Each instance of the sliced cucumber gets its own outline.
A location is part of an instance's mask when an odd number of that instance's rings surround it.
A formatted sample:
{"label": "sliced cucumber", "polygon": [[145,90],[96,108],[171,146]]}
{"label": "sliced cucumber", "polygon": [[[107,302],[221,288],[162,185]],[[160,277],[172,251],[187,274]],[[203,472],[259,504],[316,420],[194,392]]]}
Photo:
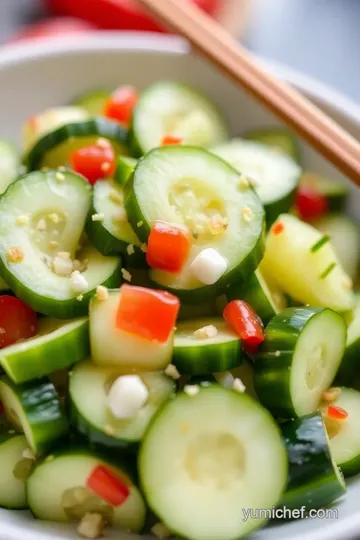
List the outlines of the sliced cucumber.
{"label": "sliced cucumber", "polygon": [[182,393],[165,405],[153,421],[141,446],[138,465],[142,487],[150,507],[169,529],[180,536],[197,540],[219,539],[224,540],[242,537],[263,524],[264,518],[244,520],[243,508],[270,508],[277,503],[286,484],[287,470],[287,458],[279,430],[269,413],[254,400],[245,394],[225,389],[215,384],[198,386],[198,393],[193,396]]}
{"label": "sliced cucumber", "polygon": [[360,472],[360,392],[353,389],[342,387],[338,398],[331,402],[331,405],[342,407],[348,413],[348,417],[344,420],[333,420],[326,415],[328,403],[324,403],[321,408],[324,415],[325,424],[330,441],[330,445],[334,459],[341,470],[346,477],[355,475]]}
{"label": "sliced cucumber", "polygon": [[[122,466],[108,459],[85,448],[74,447],[61,450],[47,457],[34,469],[27,482],[27,495],[30,508],[37,519],[59,522],[78,521],[87,513],[93,512],[102,514],[113,527],[119,528],[132,532],[140,532],[144,525],[146,514],[146,508],[142,496]],[[105,467],[127,484],[131,493],[124,503],[116,507],[112,507],[86,488],[86,483],[93,470],[99,466]]]}
{"label": "sliced cucumber", "polygon": [[173,351],[173,333],[165,343],[152,341],[116,328],[115,322],[121,291],[117,290],[111,290],[107,300],[101,300],[95,297],[90,302],[90,337],[92,358],[95,364],[99,366],[115,367],[121,372],[125,373],[139,371],[154,371],[163,369],[170,363]]}
{"label": "sliced cucumber", "polygon": [[345,352],[340,365],[336,378],[336,383],[351,386],[353,386],[354,381],[354,377],[356,377],[359,372],[360,358],[360,296],[359,293],[356,297],[356,305],[353,316],[353,320],[348,327],[347,340]]}
{"label": "sliced cucumber", "polygon": [[173,396],[175,389],[174,380],[161,373],[142,373],[140,377],[150,393],[148,399],[144,407],[140,409],[136,416],[130,419],[117,419],[106,405],[107,394],[113,381],[118,377],[119,373],[117,369],[100,367],[86,360],[75,366],[71,373],[69,389],[71,404],[71,421],[77,431],[85,436],[90,443],[98,444],[108,449],[128,447],[141,441],[148,425],[153,416],[166,400]]}
{"label": "sliced cucumber", "polygon": [[[150,272],[150,277],[156,284],[169,289],[187,303],[196,303],[215,296],[233,282],[245,280],[257,266],[262,256],[263,240],[263,208],[254,191],[248,187],[242,188],[236,171],[220,159],[203,149],[183,146],[157,148],[147,154],[138,164],[130,181],[125,185],[126,207],[129,220],[140,240],[146,243],[154,221],[160,220],[186,227],[192,239],[190,254],[180,274],[175,274],[153,269]],[[195,257],[205,248],[215,248],[227,262],[227,270],[214,285],[203,285],[192,273],[190,266]],[[224,223],[219,230],[214,231],[213,227],[214,219]]]}
{"label": "sliced cucumber", "polygon": [[292,509],[301,509],[305,507],[306,510],[327,506],[346,493],[346,486],[342,475],[334,460],[335,455],[331,453],[328,436],[320,413],[316,412],[307,416],[281,424],[285,444],[288,452],[289,466],[289,473],[287,490],[280,502],[279,506]]}
{"label": "sliced cucumber", "polygon": [[[123,188],[111,180],[99,180],[94,186],[92,207],[88,217],[86,230],[89,237],[93,244],[103,255],[109,255],[119,253],[125,254],[129,245],[133,246],[133,250],[141,253],[140,246],[141,244],[129,223],[127,219],[126,212],[124,207]],[[93,217],[102,216],[102,221],[94,221]]]}
{"label": "sliced cucumber", "polygon": [[24,150],[27,151],[41,138],[46,134],[62,126],[71,122],[81,122],[87,120],[89,115],[83,107],[75,106],[67,106],[48,109],[37,115],[29,118],[23,129],[23,142]]}
{"label": "sliced cucumber", "polygon": [[13,144],[6,140],[0,140],[0,195],[5,192],[8,187],[17,177],[19,173],[19,156],[16,148]]}
{"label": "sliced cucumber", "polygon": [[85,358],[89,355],[89,348],[88,319],[84,318],[67,321],[44,318],[40,318],[38,322],[38,331],[34,337],[0,350],[0,365],[9,377],[17,384],[41,377],[68,367]]}
{"label": "sliced cucumber", "polygon": [[103,115],[106,101],[108,100],[111,94],[108,90],[95,90],[82,95],[78,97],[73,101],[73,105],[82,107],[87,111],[90,116],[99,116]]}
{"label": "sliced cucumber", "polygon": [[308,188],[313,190],[325,197],[327,201],[328,209],[331,212],[335,212],[344,209],[350,192],[344,182],[338,179],[336,180],[324,177],[312,172],[305,172],[301,178],[300,182],[300,186]]}
{"label": "sliced cucumber", "polygon": [[[265,253],[261,268],[265,275],[271,276],[275,283],[292,298],[304,304],[326,306],[338,311],[347,311],[354,307],[355,300],[349,278],[343,270],[335,253],[330,243],[324,243],[320,249],[314,250],[314,246],[322,239],[322,234],[310,225],[289,214],[282,214],[267,237]],[[283,228],[277,235],[277,226]]]}
{"label": "sliced cucumber", "polygon": [[294,418],[313,412],[318,408],[323,392],[330,386],[334,379],[344,351],[346,339],[347,328],[341,315],[327,308],[301,307],[286,309],[271,320],[265,330],[265,339],[256,356],[255,369],[255,389],[261,403],[275,415],[281,418]]}
{"label": "sliced cucumber", "polygon": [[229,288],[226,293],[227,298],[229,301],[239,299],[246,301],[256,312],[265,325],[282,309],[286,306],[286,301],[281,292],[273,293],[267,284],[259,269],[243,284],[236,283]]}
{"label": "sliced cucumber", "polygon": [[58,395],[53,384],[46,378],[16,386],[11,380],[4,376],[0,380],[0,399],[4,407],[5,414],[8,419],[16,429],[23,431],[29,445],[34,452],[39,455],[44,453],[58,440],[66,435],[68,428],[67,420],[60,404]]}
{"label": "sliced cucumber", "polygon": [[288,130],[282,127],[273,127],[269,128],[255,129],[248,132],[244,135],[245,139],[253,141],[271,147],[272,151],[282,152],[291,157],[294,161],[299,162],[299,153],[298,142],[295,136]]}
{"label": "sliced cucumber", "polygon": [[169,135],[180,137],[184,143],[196,146],[208,146],[217,144],[227,139],[228,133],[227,126],[215,106],[203,95],[190,87],[174,82],[161,81],[152,85],[142,94],[134,112],[130,134],[131,146],[134,153],[139,156],[145,154],[150,150],[161,145],[163,137]]}
{"label": "sliced cucumber", "polygon": [[[30,469],[31,461],[23,457],[23,452],[29,448],[25,436],[6,432],[0,435],[0,507],[11,509],[23,509],[27,508],[27,504],[25,488],[26,468]],[[21,478],[21,472],[25,475]]]}
{"label": "sliced cucumber", "polygon": [[127,132],[125,128],[115,121],[100,117],[96,117],[82,121],[65,124],[44,135],[34,144],[25,158],[25,163],[30,171],[44,167],[55,168],[69,164],[69,157],[71,153],[80,148],[93,144],[100,138],[108,139],[112,144],[116,153],[127,153],[126,141],[127,139]]}
{"label": "sliced cucumber", "polygon": [[355,281],[358,275],[360,268],[360,227],[358,223],[345,214],[338,213],[328,214],[312,223],[314,227],[330,237],[333,248],[343,268],[352,280]]}
{"label": "sliced cucumber", "polygon": [[213,152],[228,162],[240,172],[247,176],[249,180],[253,185],[259,197],[265,208],[267,223],[269,225],[276,219],[278,215],[289,210],[295,198],[295,192],[300,179],[301,169],[291,158],[282,153],[276,152],[264,145],[250,141],[239,139],[234,139],[222,145],[212,149]]}
{"label": "sliced cucumber", "polygon": [[118,184],[122,185],[126,184],[130,177],[137,163],[136,159],[126,156],[120,155],[117,159],[117,163],[115,175],[115,180]]}
{"label": "sliced cucumber", "polygon": [[197,304],[187,304],[182,302],[180,308],[178,318],[179,321],[185,321],[207,317],[213,317],[217,315],[221,315],[223,313],[217,312],[215,301],[210,301]]}
{"label": "sliced cucumber", "polygon": [[[121,281],[120,267],[122,262],[117,258],[107,258],[87,244],[76,255],[79,265],[85,266],[82,274],[89,286],[79,301],[79,291],[74,288],[69,275],[65,276],[56,274],[51,264],[55,255],[59,252],[67,252],[74,257],[90,205],[91,189],[89,185],[82,177],[69,172],[61,174],[61,182],[57,178],[58,173],[54,171],[29,173],[11,185],[0,201],[0,269],[2,275],[15,294],[37,311],[50,316],[64,318],[86,315],[89,300],[97,286],[101,284],[118,286]],[[16,263],[12,256],[15,247],[20,251],[21,258]],[[51,246],[55,240],[56,249],[52,251]],[[52,220],[53,215],[57,216],[55,224]]]}
{"label": "sliced cucumber", "polygon": [[181,374],[204,374],[223,371],[233,368],[239,365],[241,361],[241,341],[238,335],[229,327],[223,319],[219,318],[206,318],[188,321],[179,322],[175,333],[173,358],[172,362]]}

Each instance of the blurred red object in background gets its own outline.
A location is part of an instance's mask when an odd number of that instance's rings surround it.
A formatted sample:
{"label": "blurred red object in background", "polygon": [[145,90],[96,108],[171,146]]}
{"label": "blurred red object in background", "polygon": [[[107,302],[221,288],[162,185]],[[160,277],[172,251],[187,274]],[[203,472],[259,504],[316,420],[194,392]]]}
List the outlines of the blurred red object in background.
{"label": "blurred red object in background", "polygon": [[9,44],[21,41],[34,39],[55,37],[76,35],[96,29],[99,27],[78,18],[68,17],[55,17],[40,22],[24,26],[14,34],[8,42]]}
{"label": "blurred red object in background", "polygon": [[[74,17],[78,17],[103,29],[116,30],[116,29],[164,32],[165,30],[161,27],[133,0],[45,0],[46,4],[51,12],[61,15],[69,15]],[[191,0],[196,3],[203,9],[210,14],[214,14],[220,4],[220,0]]]}

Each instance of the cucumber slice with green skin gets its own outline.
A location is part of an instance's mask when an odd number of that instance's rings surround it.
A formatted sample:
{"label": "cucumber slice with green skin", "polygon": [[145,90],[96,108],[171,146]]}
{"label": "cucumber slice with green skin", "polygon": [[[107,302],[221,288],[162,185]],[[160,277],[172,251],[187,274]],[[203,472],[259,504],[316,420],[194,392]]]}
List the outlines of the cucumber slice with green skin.
{"label": "cucumber slice with green skin", "polygon": [[[57,253],[51,250],[51,242],[56,240],[58,252],[69,252],[74,258],[90,205],[91,189],[88,183],[82,177],[70,172],[63,173],[59,182],[56,171],[29,173],[11,185],[0,201],[0,271],[6,282],[18,297],[38,312],[57,318],[68,318],[85,315],[89,300],[98,285],[118,286],[121,281],[120,267],[122,262],[117,258],[104,257],[93,247],[85,245],[76,256],[79,261],[87,261],[87,267],[82,274],[89,286],[81,301],[77,299],[80,294],[73,289],[70,277],[57,275],[47,262]],[[14,248],[20,248],[23,259],[15,263],[9,256]],[[56,213],[58,224],[53,223],[51,218]],[[25,218],[25,223],[18,224],[18,220]],[[40,222],[43,228],[38,231]]]}
{"label": "cucumber slice with green skin", "polygon": [[255,362],[255,386],[256,392],[262,404],[276,416],[284,419],[298,417],[311,413],[318,408],[323,392],[330,386],[334,379],[345,348],[347,328],[343,319],[340,314],[327,308],[303,307],[286,309],[271,320],[265,330],[265,339],[256,355]]}
{"label": "cucumber slice with green skin", "polygon": [[[124,207],[122,187],[110,180],[100,180],[94,184],[92,207],[88,217],[86,229],[88,236],[96,248],[104,255],[110,255],[118,253],[124,254],[127,253],[127,247],[131,244],[137,251],[141,253],[140,246],[141,244],[128,221]],[[93,215],[99,215],[103,216],[102,221],[93,221]]]}
{"label": "cucumber slice with green skin", "polygon": [[249,180],[253,185],[266,211],[266,219],[268,227],[274,222],[278,215],[289,210],[292,205],[295,198],[295,193],[300,179],[301,171],[300,167],[289,157],[285,154],[277,152],[262,144],[257,143],[240,139],[232,139],[232,140],[212,149],[213,152],[229,163],[240,172],[247,176]]}
{"label": "cucumber slice with green skin", "polygon": [[95,143],[100,138],[108,139],[112,144],[116,153],[127,153],[126,141],[127,139],[127,130],[117,122],[101,117],[96,117],[82,121],[65,124],[46,134],[37,141],[26,156],[24,162],[30,171],[36,170],[42,167],[55,168],[69,164],[69,156],[76,150]]}
{"label": "cucumber slice with green skin", "polygon": [[349,191],[345,183],[339,180],[330,179],[311,172],[305,172],[301,178],[300,182],[300,186],[312,189],[327,199],[328,212],[336,212],[344,209],[349,196]]}
{"label": "cucumber slice with green skin", "polygon": [[359,293],[356,297],[356,305],[353,316],[353,320],[348,327],[346,349],[336,376],[336,383],[349,386],[353,386],[354,378],[359,371],[360,359],[360,296]]}
{"label": "cucumber slice with green skin", "polygon": [[[27,482],[27,495],[30,508],[35,517],[42,520],[58,522],[80,521],[87,512],[101,513],[114,528],[119,528],[132,532],[140,532],[144,525],[146,514],[146,508],[141,494],[128,475],[124,467],[100,454],[90,451],[86,448],[74,447],[60,450],[44,459],[33,471]],[[118,507],[111,507],[93,493],[86,489],[86,483],[93,470],[99,466],[103,466],[124,481],[129,488],[130,494],[126,501]]]}
{"label": "cucumber slice with green skin", "polygon": [[180,536],[197,540],[230,540],[242,537],[264,524],[264,519],[245,519],[241,509],[251,508],[270,508],[278,502],[287,481],[287,457],[279,429],[270,414],[249,396],[231,390],[227,390],[216,384],[201,385],[195,397],[181,393],[163,407],[150,425],[140,450],[138,465],[141,484],[150,507],[169,529]]}
{"label": "cucumber slice with green skin", "polygon": [[[192,243],[189,256],[181,272],[177,274],[151,269],[150,277],[158,286],[168,289],[187,303],[198,303],[214,297],[235,281],[243,281],[255,270],[262,256],[263,250],[263,227],[264,211],[258,198],[250,187],[243,188],[239,181],[239,174],[222,160],[203,149],[183,146],[174,146],[154,149],[139,162],[130,180],[125,186],[125,202],[128,218],[140,240],[146,243],[154,221],[161,220],[186,228],[191,234]],[[190,267],[192,261],[202,250],[210,247],[216,249],[220,255],[226,259],[228,264],[226,272],[214,285],[204,285],[193,274]],[[214,233],[213,219],[222,221],[226,224]]]}
{"label": "cucumber slice with green skin", "polygon": [[215,303],[210,301],[198,304],[189,304],[181,303],[178,317],[178,321],[185,321],[197,319],[207,317],[214,317],[218,315]]}
{"label": "cucumber slice with green skin", "polygon": [[116,182],[120,185],[125,185],[129,179],[135,168],[138,160],[130,157],[120,155],[117,159],[117,163],[116,170],[114,178]]}
{"label": "cucumber slice with green skin", "polygon": [[[236,367],[240,364],[242,355],[241,350],[241,341],[238,335],[229,327],[223,319],[219,318],[205,318],[189,321],[179,322],[175,333],[173,358],[172,362],[181,374],[198,375],[223,371]],[[210,325],[215,327],[217,331],[217,335],[213,337],[201,337],[196,335],[196,331]]]}
{"label": "cucumber slice with green skin", "polygon": [[140,156],[161,145],[162,139],[167,135],[181,137],[183,143],[196,146],[209,146],[217,144],[228,138],[228,129],[216,106],[201,93],[188,86],[173,82],[160,81],[147,88],[140,97],[139,101],[134,110],[130,134],[130,145],[134,155]]}
{"label": "cucumber slice with green skin", "polygon": [[85,436],[90,443],[99,445],[107,449],[130,448],[135,448],[142,439],[149,423],[156,412],[164,403],[175,394],[175,381],[162,373],[143,373],[139,375],[149,392],[148,400],[135,417],[130,419],[117,419],[106,405],[107,395],[111,385],[119,375],[118,369],[95,366],[91,361],[85,361],[75,366],[71,373],[69,387],[70,398],[71,402],[70,409],[71,422],[78,432]]}
{"label": "cucumber slice with green skin", "polygon": [[68,430],[68,424],[66,418],[59,401],[59,397],[54,386],[49,379],[45,378],[31,382],[24,383],[20,385],[15,385],[11,380],[3,376],[0,380],[0,399],[4,407],[6,417],[13,424],[15,428],[23,431],[30,447],[36,454],[40,455],[44,453],[58,440],[65,436]]}
{"label": "cucumber slice with green skin", "polygon": [[314,227],[330,237],[331,243],[338,257],[343,268],[352,280],[355,281],[358,275],[360,268],[360,227],[358,223],[345,214],[339,213],[328,214],[312,223]]}
{"label": "cucumber slice with green skin", "polygon": [[[355,299],[349,278],[342,268],[332,246],[329,242],[323,244],[320,249],[313,249],[324,236],[312,226],[289,214],[282,214],[278,219],[274,227],[267,236],[265,254],[261,264],[261,269],[265,276],[269,275],[279,287],[293,299],[305,304],[324,306],[343,312],[353,309],[355,303]],[[276,225],[281,224],[282,230],[278,235]]]}
{"label": "cucumber slice with green skin", "polygon": [[95,90],[82,95],[78,97],[73,101],[73,105],[82,107],[87,111],[90,116],[99,116],[103,115],[104,111],[105,104],[111,95],[110,91],[104,90]]}
{"label": "cucumber slice with green skin", "polygon": [[226,294],[228,301],[239,299],[246,301],[256,312],[265,325],[277,314],[286,303],[281,294],[273,295],[259,269],[249,277],[245,284],[234,284],[227,290]]}
{"label": "cucumber slice with green skin", "polygon": [[289,464],[289,472],[287,489],[278,506],[293,509],[302,509],[307,510],[327,506],[346,493],[346,485],[343,477],[335,461],[335,455],[329,447],[329,441],[320,412],[315,413],[281,424],[281,428],[288,454]]}
{"label": "cucumber slice with green skin", "polygon": [[38,322],[38,331],[34,337],[7,347],[0,350],[0,365],[11,380],[17,384],[32,380],[68,367],[88,357],[90,351],[88,326],[88,319],[84,318],[67,321],[44,318],[40,318]]}
{"label": "cucumber slice with green skin", "polygon": [[93,361],[96,365],[101,366],[117,368],[119,372],[126,373],[140,371],[156,371],[164,369],[171,361],[173,350],[173,332],[165,343],[161,343],[143,338],[139,336],[116,328],[115,322],[121,291],[117,290],[110,290],[107,301],[93,297],[90,304],[90,333],[91,353]]}
{"label": "cucumber slice with green skin", "polygon": [[272,128],[255,129],[248,132],[244,135],[244,138],[270,147],[275,151],[282,152],[286,154],[299,164],[299,153],[298,142],[295,136],[287,129],[280,127],[274,127]]}
{"label": "cucumber slice with green skin", "polygon": [[17,177],[19,173],[19,156],[16,147],[10,142],[6,140],[0,140],[0,195],[5,192],[8,187]]}
{"label": "cucumber slice with green skin", "polygon": [[342,387],[339,397],[330,404],[343,408],[348,413],[348,417],[342,421],[331,420],[326,414],[328,403],[322,405],[321,410],[324,414],[325,424],[329,438],[331,450],[334,460],[340,468],[345,477],[356,475],[360,472],[360,392],[353,389]]}
{"label": "cucumber slice with green skin", "polygon": [[1,480],[0,485],[0,507],[11,509],[25,509],[28,507],[26,498],[25,485],[25,478],[21,479],[18,474],[19,468],[24,461],[24,472],[25,470],[25,464],[28,460],[23,457],[23,451],[29,448],[25,436],[12,433],[6,432],[0,435],[0,476]]}
{"label": "cucumber slice with green skin", "polygon": [[87,112],[83,107],[75,106],[64,106],[62,107],[50,108],[35,116],[31,116],[27,121],[23,129],[23,142],[24,150],[27,151],[34,146],[36,142],[46,134],[53,131],[63,125],[75,122],[81,122],[87,120],[89,116]]}

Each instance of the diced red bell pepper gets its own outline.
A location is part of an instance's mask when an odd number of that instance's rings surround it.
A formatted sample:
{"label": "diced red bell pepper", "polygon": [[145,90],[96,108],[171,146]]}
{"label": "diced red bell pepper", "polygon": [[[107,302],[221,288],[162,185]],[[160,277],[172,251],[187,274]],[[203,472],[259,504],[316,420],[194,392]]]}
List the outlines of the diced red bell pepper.
{"label": "diced red bell pepper", "polygon": [[155,290],[137,286],[123,284],[120,290],[120,296],[118,308],[116,315],[116,327],[121,330],[134,334],[146,339],[163,343],[167,341],[174,329],[180,306],[179,299],[173,295],[165,291]]}
{"label": "diced red bell pepper", "polygon": [[330,418],[338,420],[345,420],[348,416],[348,415],[347,411],[342,408],[338,406],[333,405],[329,405],[327,409],[327,416]]}
{"label": "diced red bell pepper", "polygon": [[321,194],[313,188],[306,186],[300,186],[297,193],[295,204],[298,213],[301,219],[308,221],[317,218],[324,214],[328,211],[328,206],[327,199]]}
{"label": "diced red bell pepper", "polygon": [[109,118],[117,121],[127,126],[130,122],[132,116],[133,110],[137,103],[138,99],[138,95],[136,89],[131,86],[122,86],[117,89],[105,103],[104,115]]}
{"label": "diced red bell pepper", "polygon": [[250,305],[242,300],[232,300],[225,308],[223,314],[225,321],[231,326],[241,339],[244,350],[250,354],[255,354],[258,348],[265,339],[262,321]]}
{"label": "diced red bell pepper", "polygon": [[99,144],[90,145],[79,149],[73,152],[70,157],[70,163],[73,170],[87,178],[88,182],[92,185],[99,179],[113,176],[116,166],[114,149],[109,141],[108,145],[102,138]]}
{"label": "diced red bell pepper", "polygon": [[147,262],[150,267],[174,273],[180,272],[189,254],[191,246],[190,240],[183,230],[176,226],[162,221],[156,221],[153,225],[148,240],[146,258]]}
{"label": "diced red bell pepper", "polygon": [[177,145],[181,144],[183,139],[180,137],[178,137],[170,135],[167,135],[163,137],[161,144],[161,146]]}
{"label": "diced red bell pepper", "polygon": [[17,298],[12,296],[4,295],[0,297],[0,348],[11,345],[21,340],[29,338],[35,335],[37,329],[36,312],[34,311],[23,302]]}
{"label": "diced red bell pepper", "polygon": [[116,507],[121,505],[126,501],[130,494],[130,490],[127,484],[118,476],[117,476],[111,471],[103,466],[97,466],[92,472],[88,478],[86,484],[87,488],[95,493],[103,500],[112,506]]}
{"label": "diced red bell pepper", "polygon": [[279,223],[274,224],[272,228],[272,232],[274,235],[278,235],[282,233],[284,230],[284,224],[281,222],[277,222]]}

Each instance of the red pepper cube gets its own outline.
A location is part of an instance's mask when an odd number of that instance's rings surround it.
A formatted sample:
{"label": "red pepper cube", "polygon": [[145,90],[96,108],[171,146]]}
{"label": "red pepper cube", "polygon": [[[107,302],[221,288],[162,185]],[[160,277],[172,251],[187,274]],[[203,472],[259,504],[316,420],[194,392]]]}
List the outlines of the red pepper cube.
{"label": "red pepper cube", "polygon": [[125,125],[130,123],[134,107],[136,106],[138,99],[138,95],[136,89],[131,86],[122,86],[116,90],[106,102],[104,110],[104,115],[109,118],[117,121]]}
{"label": "red pepper cube", "polygon": [[156,221],[153,226],[149,235],[146,258],[147,262],[150,267],[169,272],[174,273],[180,272],[189,254],[191,243],[186,233],[178,227],[162,221]]}
{"label": "red pepper cube", "polygon": [[97,466],[92,472],[88,478],[86,484],[87,488],[97,494],[102,500],[115,507],[119,506],[125,502],[130,495],[130,491],[128,486],[123,479],[113,473],[111,470],[107,469],[103,466]]}
{"label": "red pepper cube", "polygon": [[9,346],[19,341],[33,337],[36,333],[37,327],[37,317],[36,312],[19,299],[12,296],[2,295],[4,296],[0,296],[0,326],[1,330],[0,335],[0,348]]}
{"label": "red pepper cube", "polygon": [[317,218],[324,214],[328,211],[328,203],[326,198],[320,193],[314,189],[310,187],[306,186],[300,186],[297,193],[295,204],[296,208],[301,219],[308,221]]}
{"label": "red pepper cube", "polygon": [[177,145],[181,144],[183,139],[180,137],[169,135],[167,135],[163,137],[161,144],[161,146]]}
{"label": "red pepper cube", "polygon": [[281,222],[277,222],[279,223],[274,224],[272,228],[272,232],[274,235],[278,235],[282,233],[284,230],[284,224]]}
{"label": "red pepper cube", "polygon": [[333,405],[329,405],[327,409],[327,416],[330,418],[338,420],[345,420],[348,416],[348,415],[347,411],[342,408],[338,406]]}
{"label": "red pepper cube", "polygon": [[265,339],[262,321],[250,305],[241,300],[232,300],[225,308],[223,314],[225,320],[234,330],[238,334],[242,341],[245,351],[251,354],[255,354],[259,346]]}
{"label": "red pepper cube", "polygon": [[142,287],[128,285],[124,284],[120,290],[120,298],[118,308],[116,315],[116,327],[119,329],[149,340],[164,343],[168,340],[174,329],[180,306],[179,299],[173,295],[165,291],[154,290]]}
{"label": "red pepper cube", "polygon": [[107,144],[101,138],[101,143],[87,146],[74,151],[70,156],[70,163],[73,170],[78,173],[84,176],[92,186],[98,179],[110,177],[114,175],[116,166],[115,159],[115,154],[111,143]]}

